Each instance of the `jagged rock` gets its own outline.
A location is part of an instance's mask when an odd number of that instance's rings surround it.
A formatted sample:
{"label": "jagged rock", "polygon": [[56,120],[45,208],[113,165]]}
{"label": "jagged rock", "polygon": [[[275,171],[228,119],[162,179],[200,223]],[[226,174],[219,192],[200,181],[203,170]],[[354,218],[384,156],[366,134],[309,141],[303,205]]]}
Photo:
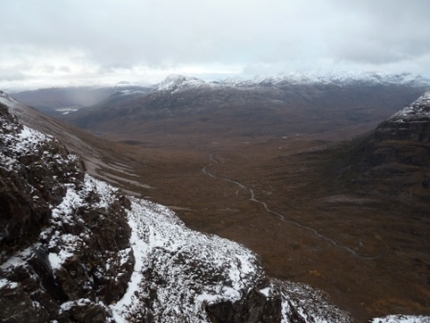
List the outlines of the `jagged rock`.
{"label": "jagged rock", "polygon": [[[42,139],[43,135],[33,132],[19,124],[8,112],[6,107],[1,104],[0,117],[2,123],[0,133],[2,134],[1,151],[3,158],[3,166],[0,170],[0,221],[1,225],[0,239],[1,243],[16,242],[25,237],[27,244],[30,237],[36,238],[40,231],[40,226],[46,225],[51,213],[49,205],[58,205],[65,193],[65,187],[60,183],[65,181],[76,184],[84,178],[83,166],[78,158],[68,158],[68,151],[56,141],[51,138],[46,140]],[[23,138],[28,137],[21,145],[17,146],[13,138],[19,136]],[[16,162],[12,161],[15,157]]]}
{"label": "jagged rock", "polygon": [[[83,162],[77,157],[68,153],[67,149],[54,139],[20,124],[9,113],[5,106],[0,105],[0,155],[0,256],[0,322],[45,322],[55,320],[59,322],[108,322],[110,315],[107,305],[120,299],[125,292],[134,266],[134,256],[130,244],[131,230],[127,223],[126,208],[130,207],[130,202],[112,188],[85,175]],[[72,302],[74,306],[63,306]]]}
{"label": "jagged rock", "polygon": [[[60,315],[59,319],[59,323],[65,323],[70,321],[76,323],[104,323],[113,321],[111,314],[107,311],[105,307],[99,304],[84,298],[76,301],[64,303],[62,306]],[[67,313],[67,316],[63,315]]]}
{"label": "jagged rock", "polygon": [[282,311],[282,298],[280,294],[275,295],[271,297],[267,297],[258,290],[253,288],[244,298],[237,302],[222,302],[213,304],[206,307],[206,310],[212,322],[219,323],[229,322],[234,323],[252,323],[263,322],[272,323],[281,322],[282,316],[281,309]]}

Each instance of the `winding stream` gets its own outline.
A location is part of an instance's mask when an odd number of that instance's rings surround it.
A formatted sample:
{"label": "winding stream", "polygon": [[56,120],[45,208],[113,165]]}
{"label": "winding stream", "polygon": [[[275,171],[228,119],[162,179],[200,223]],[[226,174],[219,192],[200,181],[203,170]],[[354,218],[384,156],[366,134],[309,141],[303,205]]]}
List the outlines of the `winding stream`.
{"label": "winding stream", "polygon": [[353,249],[338,242],[337,241],[322,234],[313,228],[299,223],[288,219],[283,215],[277,212],[270,209],[268,205],[264,202],[257,199],[255,193],[252,189],[247,187],[243,184],[237,181],[228,178],[216,176],[207,169],[213,165],[219,162],[213,157],[211,153],[208,158],[211,162],[207,165],[202,168],[202,172],[212,178],[222,180],[227,182],[232,183],[249,192],[250,196],[249,200],[262,205],[267,212],[277,217],[282,221],[312,232],[316,236],[329,242],[333,245],[337,247],[341,248],[345,250],[357,258],[364,260],[374,260],[383,257],[386,251],[384,250],[376,256],[363,256],[359,254]]}

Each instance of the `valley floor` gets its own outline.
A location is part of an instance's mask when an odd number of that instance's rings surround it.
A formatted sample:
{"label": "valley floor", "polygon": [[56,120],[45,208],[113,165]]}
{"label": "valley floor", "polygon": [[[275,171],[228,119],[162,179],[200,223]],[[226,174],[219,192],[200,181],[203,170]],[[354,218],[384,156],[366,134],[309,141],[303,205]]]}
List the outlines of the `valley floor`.
{"label": "valley floor", "polygon": [[175,138],[135,140],[132,145],[122,145],[119,159],[123,161],[104,160],[117,171],[99,169],[94,171],[98,177],[122,186],[126,191],[172,208],[189,227],[204,232],[212,233],[241,243],[261,256],[266,273],[277,278],[306,283],[326,291],[337,306],[351,313],[357,321],[363,322],[375,317],[396,313],[429,315],[430,280],[429,223],[400,204],[338,188],[332,175],[322,166],[327,159],[326,148],[333,144],[333,137],[295,136],[287,138],[240,138],[225,140],[198,137],[184,142]]}

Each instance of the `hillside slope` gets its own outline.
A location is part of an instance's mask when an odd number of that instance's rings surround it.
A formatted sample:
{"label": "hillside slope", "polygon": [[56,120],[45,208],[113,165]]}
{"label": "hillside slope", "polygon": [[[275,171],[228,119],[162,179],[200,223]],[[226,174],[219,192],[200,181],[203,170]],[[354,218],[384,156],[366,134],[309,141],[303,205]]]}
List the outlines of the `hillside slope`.
{"label": "hillside slope", "polygon": [[424,213],[428,212],[430,197],[430,92],[426,92],[412,103],[407,105],[385,121],[378,125],[375,130],[367,135],[356,139],[347,145],[340,156],[337,164],[342,174],[340,178],[343,184],[347,186],[355,186],[361,190],[381,195],[387,198],[402,202]]}

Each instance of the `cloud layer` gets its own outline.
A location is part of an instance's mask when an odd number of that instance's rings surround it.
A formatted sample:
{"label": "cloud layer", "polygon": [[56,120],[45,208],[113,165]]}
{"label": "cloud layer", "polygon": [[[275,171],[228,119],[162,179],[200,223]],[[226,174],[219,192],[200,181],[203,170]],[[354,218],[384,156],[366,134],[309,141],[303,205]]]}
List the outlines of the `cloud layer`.
{"label": "cloud layer", "polygon": [[427,0],[398,1],[390,0],[369,1],[317,0],[296,1],[288,0],[186,0],[140,1],[98,0],[88,1],[48,0],[34,1],[16,0],[3,3],[0,24],[0,85],[27,80],[50,81],[112,81],[124,79],[154,82],[173,72],[193,75],[269,74],[292,70],[325,69],[381,70],[389,72],[409,71],[430,77],[430,4]]}

